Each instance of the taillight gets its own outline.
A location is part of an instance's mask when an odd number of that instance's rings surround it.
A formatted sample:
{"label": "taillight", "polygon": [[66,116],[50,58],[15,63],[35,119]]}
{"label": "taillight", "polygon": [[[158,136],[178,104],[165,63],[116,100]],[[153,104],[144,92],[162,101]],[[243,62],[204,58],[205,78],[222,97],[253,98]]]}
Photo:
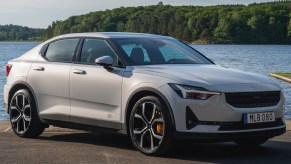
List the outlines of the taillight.
{"label": "taillight", "polygon": [[11,72],[12,65],[8,64],[6,66],[6,76],[9,76],[10,70]]}

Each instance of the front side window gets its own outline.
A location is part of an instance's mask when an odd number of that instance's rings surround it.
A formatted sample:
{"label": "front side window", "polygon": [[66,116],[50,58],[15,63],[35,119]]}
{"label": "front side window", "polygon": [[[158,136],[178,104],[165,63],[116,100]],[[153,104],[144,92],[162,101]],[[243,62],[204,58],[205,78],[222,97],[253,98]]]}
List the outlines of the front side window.
{"label": "front side window", "polygon": [[178,41],[174,39],[146,38],[117,38],[112,41],[125,53],[132,65],[146,65],[167,64],[213,64],[212,62],[197,51]]}
{"label": "front side window", "polygon": [[100,57],[105,56],[110,56],[112,57],[114,62],[113,66],[117,66],[118,64],[118,57],[107,43],[105,40],[99,39],[85,39],[83,45],[81,53],[80,63],[89,64],[95,64],[95,60]]}
{"label": "front side window", "polygon": [[45,54],[45,58],[50,61],[57,62],[71,62],[73,61],[75,57],[75,53],[76,47],[78,43],[79,39],[62,39],[64,40],[60,40],[50,43]]}

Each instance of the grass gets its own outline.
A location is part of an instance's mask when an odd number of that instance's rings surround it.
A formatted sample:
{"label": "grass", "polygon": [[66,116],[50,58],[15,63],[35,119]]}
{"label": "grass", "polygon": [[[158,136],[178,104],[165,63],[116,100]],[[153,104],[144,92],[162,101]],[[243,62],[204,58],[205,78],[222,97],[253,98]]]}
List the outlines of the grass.
{"label": "grass", "polygon": [[291,73],[281,72],[275,72],[272,74],[274,74],[288,78],[290,78],[291,80]]}

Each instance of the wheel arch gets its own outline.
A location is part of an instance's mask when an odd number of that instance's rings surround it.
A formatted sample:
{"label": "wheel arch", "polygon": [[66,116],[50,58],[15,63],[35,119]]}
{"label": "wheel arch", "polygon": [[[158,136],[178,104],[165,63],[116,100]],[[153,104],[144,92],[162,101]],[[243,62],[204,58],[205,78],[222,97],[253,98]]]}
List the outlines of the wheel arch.
{"label": "wheel arch", "polygon": [[[15,92],[16,92],[21,89],[27,89],[33,97],[36,105],[37,111],[38,109],[38,105],[36,97],[34,92],[31,86],[27,83],[23,81],[19,81],[15,83],[14,83],[10,90],[9,89],[8,98],[8,114],[10,113],[10,109],[9,104]],[[37,112],[38,114],[38,111]]]}
{"label": "wheel arch", "polygon": [[143,87],[136,90],[132,93],[131,94],[128,99],[126,104],[125,113],[125,122],[123,126],[123,129],[127,131],[128,134],[129,130],[128,132],[128,126],[130,114],[134,105],[135,105],[135,102],[142,98],[142,97],[151,95],[157,97],[163,101],[162,103],[169,109],[170,115],[172,119],[171,120],[173,127],[175,127],[175,121],[172,109],[170,104],[166,98],[161,92],[156,89],[149,87]]}

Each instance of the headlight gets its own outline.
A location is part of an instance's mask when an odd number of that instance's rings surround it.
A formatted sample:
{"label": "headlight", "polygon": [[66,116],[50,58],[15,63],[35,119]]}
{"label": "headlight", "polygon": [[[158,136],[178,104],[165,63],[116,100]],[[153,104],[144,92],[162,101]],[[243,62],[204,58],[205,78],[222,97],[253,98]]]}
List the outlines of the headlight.
{"label": "headlight", "polygon": [[192,99],[201,100],[205,100],[209,98],[214,95],[220,95],[221,93],[216,92],[212,92],[205,89],[201,87],[197,87],[185,85],[175,84],[169,84],[170,87],[181,97],[185,99]]}

